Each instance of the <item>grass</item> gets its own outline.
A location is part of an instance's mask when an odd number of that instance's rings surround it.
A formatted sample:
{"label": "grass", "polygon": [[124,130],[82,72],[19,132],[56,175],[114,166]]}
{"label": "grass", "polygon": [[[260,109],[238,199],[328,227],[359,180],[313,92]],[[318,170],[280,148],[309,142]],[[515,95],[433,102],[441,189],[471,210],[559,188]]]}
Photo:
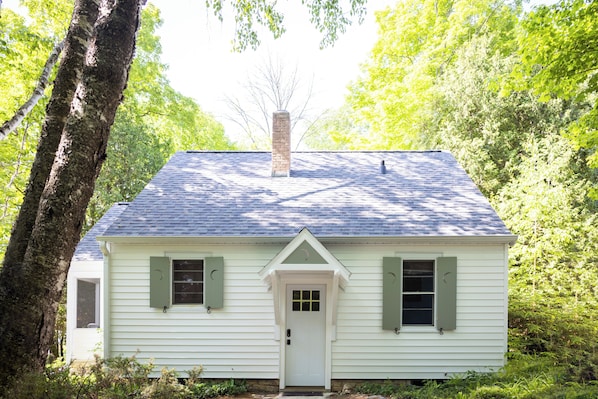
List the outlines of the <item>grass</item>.
{"label": "grass", "polygon": [[372,395],[380,395],[397,399],[537,399],[583,399],[598,398],[598,381],[578,382],[572,381],[567,374],[567,367],[556,364],[550,356],[528,355],[517,355],[511,356],[506,365],[502,370],[496,373],[468,373],[443,382],[435,381],[425,381],[420,385],[394,385],[390,381],[384,384],[364,384],[355,388],[356,392]]}
{"label": "grass", "polygon": [[[140,363],[134,358],[119,357],[105,361],[99,358],[92,367],[79,373],[73,373],[63,363],[55,363],[47,367],[44,374],[32,374],[23,379],[9,391],[5,398],[24,399],[61,399],[80,398],[103,399],[206,399],[221,396],[232,396],[247,392],[247,388],[243,382],[231,380],[216,384],[201,381],[201,367],[190,370],[183,380],[173,370],[163,369],[160,378],[149,378],[153,365]],[[497,373],[469,373],[444,381],[423,381],[419,384],[409,385],[395,385],[391,381],[381,384],[365,383],[355,388],[354,392],[396,399],[573,399],[598,398],[598,381],[575,382],[570,378],[568,365],[558,365],[552,356],[511,354],[506,366]]]}

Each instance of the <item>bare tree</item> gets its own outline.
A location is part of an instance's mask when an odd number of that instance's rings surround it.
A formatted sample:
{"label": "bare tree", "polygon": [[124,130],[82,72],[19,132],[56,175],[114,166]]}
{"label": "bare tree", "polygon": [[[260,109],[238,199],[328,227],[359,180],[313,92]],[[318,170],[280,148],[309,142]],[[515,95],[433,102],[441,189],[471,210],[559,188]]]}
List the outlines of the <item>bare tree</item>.
{"label": "bare tree", "polygon": [[313,77],[307,82],[301,78],[297,65],[291,67],[287,65],[280,59],[269,55],[251,71],[247,75],[246,79],[240,84],[245,90],[238,96],[226,96],[224,100],[230,111],[225,117],[241,128],[251,143],[252,149],[259,150],[270,148],[271,126],[271,116],[274,111],[285,110],[291,114],[291,125],[295,146],[299,146],[306,130],[314,122],[309,105],[313,97]]}

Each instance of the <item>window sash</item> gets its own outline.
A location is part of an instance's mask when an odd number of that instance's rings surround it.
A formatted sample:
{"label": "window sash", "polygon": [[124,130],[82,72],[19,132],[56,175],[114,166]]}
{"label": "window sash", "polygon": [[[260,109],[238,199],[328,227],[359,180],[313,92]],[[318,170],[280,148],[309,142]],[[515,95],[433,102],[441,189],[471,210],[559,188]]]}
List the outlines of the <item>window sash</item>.
{"label": "window sash", "polygon": [[402,270],[402,301],[401,305],[402,311],[402,325],[425,325],[434,326],[435,297],[435,260],[404,260]]}
{"label": "window sash", "polygon": [[172,271],[173,275],[172,284],[172,304],[202,304],[204,300],[204,259],[182,260],[173,259],[172,262]]}

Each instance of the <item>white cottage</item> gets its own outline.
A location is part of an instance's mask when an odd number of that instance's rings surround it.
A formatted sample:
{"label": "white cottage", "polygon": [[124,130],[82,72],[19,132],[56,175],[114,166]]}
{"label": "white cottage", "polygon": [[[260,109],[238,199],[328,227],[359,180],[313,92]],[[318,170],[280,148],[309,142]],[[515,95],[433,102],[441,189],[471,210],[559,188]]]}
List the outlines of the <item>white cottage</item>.
{"label": "white cottage", "polygon": [[[177,152],[130,205],[116,205],[90,234],[103,255],[92,264],[76,257],[69,278],[69,360],[87,356],[94,339],[82,335],[93,329],[106,357],[137,354],[137,358],[184,372],[201,364],[204,377],[270,381],[279,389],[304,386],[338,390],[348,380],[385,380],[442,379],[471,370],[488,371],[502,367],[507,346],[507,279],[508,247],[516,240],[452,155],[441,151],[292,152],[290,148],[290,120],[287,112],[274,113],[273,152]],[[80,281],[95,283],[95,314],[80,322],[82,289],[90,299],[92,289]]]}

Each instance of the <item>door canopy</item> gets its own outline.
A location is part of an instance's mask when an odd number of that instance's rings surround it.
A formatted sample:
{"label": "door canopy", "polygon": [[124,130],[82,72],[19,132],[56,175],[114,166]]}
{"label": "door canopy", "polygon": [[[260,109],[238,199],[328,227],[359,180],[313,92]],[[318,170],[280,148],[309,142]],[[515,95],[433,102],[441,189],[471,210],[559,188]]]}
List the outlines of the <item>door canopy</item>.
{"label": "door canopy", "polygon": [[[332,280],[332,303],[333,315],[336,316],[336,299],[339,288],[343,290],[351,274],[341,262],[324,247],[307,228],[303,228],[293,240],[270,261],[259,273],[262,279],[273,292],[275,317],[275,321],[277,325],[281,324],[279,301],[284,293],[284,287],[280,287],[281,278],[294,276],[301,277],[319,278],[323,281]],[[336,317],[333,317],[334,325]]]}

